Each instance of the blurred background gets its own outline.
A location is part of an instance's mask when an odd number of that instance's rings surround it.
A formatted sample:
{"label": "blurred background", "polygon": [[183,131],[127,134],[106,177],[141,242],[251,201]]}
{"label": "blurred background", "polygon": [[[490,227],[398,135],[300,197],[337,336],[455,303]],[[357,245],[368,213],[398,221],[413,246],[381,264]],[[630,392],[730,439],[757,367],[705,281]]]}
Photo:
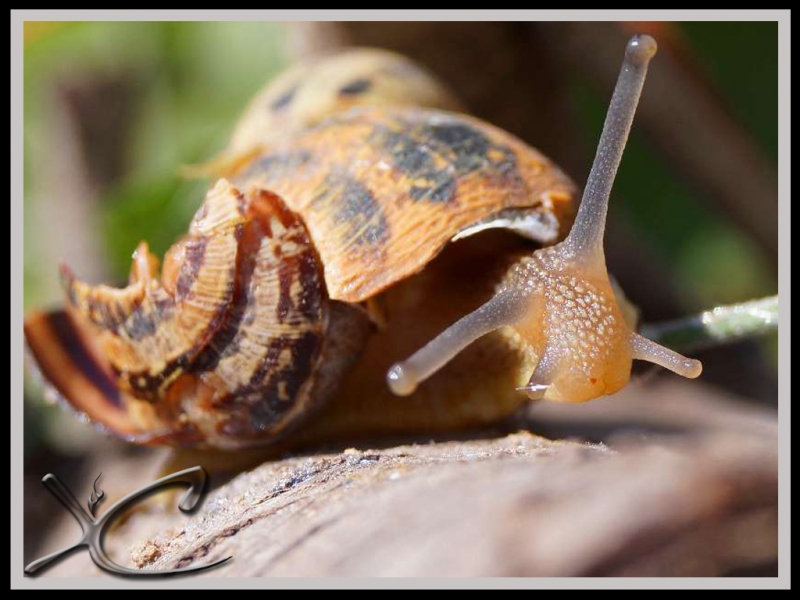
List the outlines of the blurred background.
{"label": "blurred background", "polygon": [[[24,153],[25,175],[25,309],[60,303],[56,264],[63,259],[88,281],[120,282],[126,278],[133,249],[144,238],[159,255],[184,231],[209,182],[181,179],[178,168],[206,160],[223,148],[236,120],[254,93],[282,69],[298,59],[352,45],[389,47],[416,59],[444,81],[475,114],[523,138],[555,160],[581,185],[586,179],[627,36],[636,31],[652,32],[660,44],[611,202],[607,254],[610,268],[648,322],[681,316],[718,305],[777,293],[777,23],[204,23],[65,23],[29,22],[25,24]],[[42,402],[40,386],[30,377],[26,380],[25,435],[26,470],[36,485],[42,474],[37,464],[72,464],[77,489],[87,485],[78,468],[89,449],[106,448],[121,453],[137,453]],[[703,352],[705,379],[757,404],[777,405],[777,341],[775,336]]]}

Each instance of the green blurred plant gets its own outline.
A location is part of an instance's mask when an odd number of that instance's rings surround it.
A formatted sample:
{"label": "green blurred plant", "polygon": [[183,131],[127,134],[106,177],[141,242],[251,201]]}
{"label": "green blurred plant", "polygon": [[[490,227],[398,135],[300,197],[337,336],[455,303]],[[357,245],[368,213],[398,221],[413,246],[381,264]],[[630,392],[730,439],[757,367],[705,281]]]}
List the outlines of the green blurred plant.
{"label": "green blurred plant", "polygon": [[[26,35],[25,62],[25,190],[35,190],[38,177],[36,155],[53,142],[43,117],[54,82],[86,74],[101,76],[122,73],[133,81],[138,96],[131,138],[125,152],[125,171],[121,180],[102,192],[98,205],[109,264],[118,278],[126,277],[131,253],[139,241],[146,238],[159,255],[182,233],[202,198],[206,183],[186,181],[177,176],[180,165],[203,161],[223,147],[231,127],[251,96],[284,65],[282,26],[274,23],[155,22],[151,23],[98,22],[94,23],[67,23],[49,26],[31,24],[31,35]],[[41,300],[37,287],[38,277],[42,276],[36,235],[27,219],[25,255],[26,274],[25,307],[37,305]],[[26,191],[26,206],[36,196]]]}

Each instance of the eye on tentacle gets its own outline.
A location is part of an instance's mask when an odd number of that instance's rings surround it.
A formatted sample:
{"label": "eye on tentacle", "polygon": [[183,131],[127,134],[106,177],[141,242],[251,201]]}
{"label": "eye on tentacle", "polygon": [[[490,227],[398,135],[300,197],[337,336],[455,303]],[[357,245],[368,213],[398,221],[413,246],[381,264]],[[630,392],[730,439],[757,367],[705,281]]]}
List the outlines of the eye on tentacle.
{"label": "eye on tentacle", "polygon": [[630,317],[621,310],[606,269],[603,247],[603,238],[609,197],[643,86],[649,62],[656,52],[656,42],[648,36],[635,36],[629,41],[620,73],[610,104],[594,161],[574,224],[567,238],[556,246],[539,250],[514,265],[499,286],[496,297],[456,323],[408,359],[393,366],[386,375],[390,388],[397,394],[410,394],[419,383],[439,369],[467,345],[479,337],[501,327],[510,327],[526,340],[539,360],[528,384],[521,389],[534,399],[581,402],[618,391],[629,381],[632,359],[648,360],[691,379],[700,375],[701,365],[634,333],[626,322]]}

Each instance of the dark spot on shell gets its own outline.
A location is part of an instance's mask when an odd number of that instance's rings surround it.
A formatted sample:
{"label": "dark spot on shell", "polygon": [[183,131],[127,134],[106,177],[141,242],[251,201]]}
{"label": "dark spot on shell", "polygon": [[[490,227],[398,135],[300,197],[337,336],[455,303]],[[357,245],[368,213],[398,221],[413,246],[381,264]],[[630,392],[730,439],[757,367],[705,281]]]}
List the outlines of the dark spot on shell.
{"label": "dark spot on shell", "polygon": [[277,337],[270,341],[269,346],[261,363],[252,375],[247,387],[233,394],[238,396],[250,390],[258,388],[268,374],[274,367],[283,349],[291,342],[291,338],[285,334]]}
{"label": "dark spot on shell", "polygon": [[85,297],[85,305],[89,312],[91,321],[103,328],[109,329],[113,330],[121,324],[119,321],[114,320],[108,309],[108,307],[105,301],[98,301],[98,299],[92,296]]}
{"label": "dark spot on shell", "polygon": [[[255,381],[262,384],[263,398],[274,412],[285,412],[294,402],[302,384],[311,376],[314,358],[321,343],[320,335],[311,331],[307,331],[298,337],[281,336],[271,343],[268,358],[251,380],[251,386]],[[280,355],[287,347],[291,353],[291,361],[287,366],[279,370],[274,368]],[[281,399],[279,392],[279,387],[283,382],[286,393],[286,399]]]}
{"label": "dark spot on shell", "polygon": [[455,152],[459,158],[480,157],[485,157],[488,150],[491,146],[491,142],[477,128],[461,122],[444,122],[425,125],[426,136],[436,140]]}
{"label": "dark spot on shell", "polygon": [[366,91],[372,86],[372,82],[368,79],[364,78],[359,78],[343,86],[339,90],[339,95],[346,96],[358,95]]}
{"label": "dark spot on shell", "polygon": [[377,128],[374,141],[381,145],[390,155],[392,165],[400,171],[416,182],[409,190],[410,196],[416,200],[425,200],[438,203],[446,203],[453,199],[458,183],[447,169],[438,168],[431,147],[424,143],[415,135],[413,130],[400,132]]}
{"label": "dark spot on shell", "polygon": [[273,112],[277,112],[281,110],[287,106],[291,103],[298,90],[299,86],[294,86],[288,90],[280,96],[274,101],[270,104],[270,108]]}
{"label": "dark spot on shell", "polygon": [[[320,334],[307,330],[301,337],[293,339],[290,346],[292,355],[291,365],[276,373],[276,377],[270,378],[270,387],[267,396],[273,399],[274,408],[289,406],[293,404],[299,392],[301,387],[312,374],[314,360],[318,353],[318,349],[321,344]],[[285,383],[286,400],[281,399],[276,391],[280,382]]]}
{"label": "dark spot on shell", "polygon": [[518,178],[516,157],[510,149],[494,142],[475,125],[456,118],[440,118],[427,118],[421,123],[400,122],[396,128],[377,126],[369,142],[384,148],[388,153],[393,166],[413,180],[408,194],[414,199],[438,203],[453,202],[457,193],[459,179],[477,171],[483,177],[505,184],[511,179]]}
{"label": "dark spot on shell", "polygon": [[323,311],[321,300],[320,289],[322,288],[320,268],[316,258],[310,251],[309,253],[303,256],[299,264],[299,277],[302,284],[301,289],[301,293],[298,304],[296,308],[303,316],[307,320],[318,321]]}
{"label": "dark spot on shell", "polygon": [[430,182],[430,186],[412,186],[409,191],[410,196],[416,200],[425,200],[440,203],[446,203],[453,199],[457,188],[457,183],[453,178],[445,174],[441,174],[426,182],[426,184]]}
{"label": "dark spot on shell", "polygon": [[292,269],[284,262],[280,262],[278,269],[279,293],[279,298],[277,310],[277,320],[282,323],[286,322],[287,317],[294,304],[291,292],[292,284],[294,280],[294,275]]}
{"label": "dark spot on shell", "polygon": [[342,169],[333,169],[332,173],[326,178],[321,191],[313,200],[314,205],[330,203],[335,224],[345,224],[348,230],[347,238],[357,245],[377,245],[385,241],[388,236],[389,227],[381,205],[376,200],[371,191],[363,184],[344,173]]}
{"label": "dark spot on shell", "polygon": [[[425,125],[423,129],[422,137],[433,139],[435,148],[441,147],[446,152],[452,153],[452,160],[459,175],[464,175],[480,169],[485,169],[491,173],[502,174],[516,170],[516,157],[508,148],[495,144],[477,128],[471,124],[459,122],[444,122]],[[489,156],[491,151],[503,158],[498,161],[491,160]]]}
{"label": "dark spot on shell", "polygon": [[[278,269],[279,295],[277,310],[277,318],[280,323],[304,321],[313,322],[318,322],[323,311],[320,302],[321,287],[321,274],[316,257],[310,249],[310,243],[304,238],[293,242],[308,247],[307,251],[301,254],[292,256],[287,255],[281,259]],[[299,282],[300,293],[295,297],[292,290],[294,282]]]}
{"label": "dark spot on shell", "polygon": [[130,316],[124,325],[125,332],[130,339],[135,341],[139,341],[156,333],[158,325],[152,314],[148,313],[141,309],[136,309]]}

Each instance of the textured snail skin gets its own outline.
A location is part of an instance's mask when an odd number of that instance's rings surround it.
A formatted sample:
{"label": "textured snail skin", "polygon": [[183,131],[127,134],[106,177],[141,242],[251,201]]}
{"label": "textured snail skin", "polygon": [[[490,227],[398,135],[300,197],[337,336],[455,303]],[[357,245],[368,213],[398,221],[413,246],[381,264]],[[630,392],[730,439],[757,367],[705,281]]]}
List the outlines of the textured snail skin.
{"label": "textured snail skin", "polygon": [[702,367],[699,361],[688,359],[640,336],[631,330],[620,309],[606,269],[602,243],[610,192],[630,130],[650,60],[656,53],[656,42],[648,36],[636,36],[628,44],[619,78],[611,101],[595,159],[574,224],[567,238],[555,246],[538,250],[512,267],[491,300],[453,325],[408,359],[391,367],[387,374],[387,383],[397,395],[407,395],[471,342],[492,331],[508,326],[527,343],[537,358],[536,368],[524,388],[530,398],[582,403],[617,391],[629,382],[632,360],[636,358],[656,363],[686,377],[694,378],[700,375]]}

